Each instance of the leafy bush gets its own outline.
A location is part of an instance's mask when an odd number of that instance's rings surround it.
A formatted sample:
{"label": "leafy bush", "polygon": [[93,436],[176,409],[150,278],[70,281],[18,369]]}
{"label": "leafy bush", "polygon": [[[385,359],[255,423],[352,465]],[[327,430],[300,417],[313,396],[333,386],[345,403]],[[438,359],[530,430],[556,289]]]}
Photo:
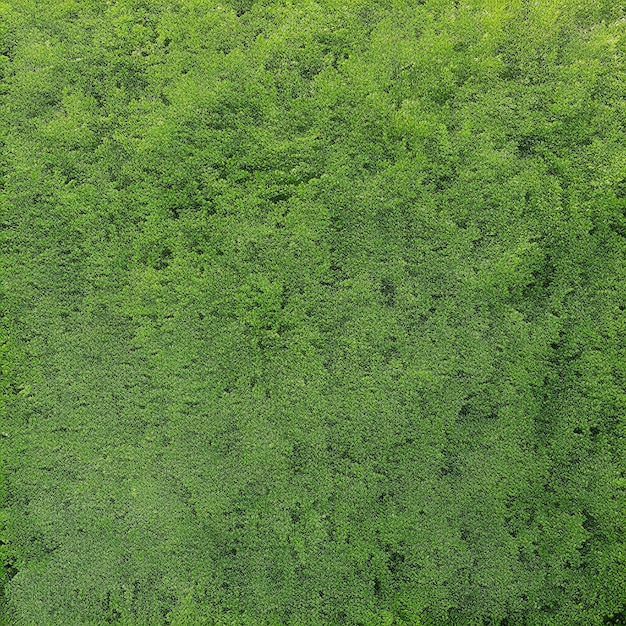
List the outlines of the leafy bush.
{"label": "leafy bush", "polygon": [[9,0],[0,6],[1,218],[3,297],[0,554],[7,624],[46,626],[263,625],[270,626],[583,625],[620,624],[626,609],[626,352],[625,91],[626,18],[620,3],[601,1],[359,1],[76,0]]}

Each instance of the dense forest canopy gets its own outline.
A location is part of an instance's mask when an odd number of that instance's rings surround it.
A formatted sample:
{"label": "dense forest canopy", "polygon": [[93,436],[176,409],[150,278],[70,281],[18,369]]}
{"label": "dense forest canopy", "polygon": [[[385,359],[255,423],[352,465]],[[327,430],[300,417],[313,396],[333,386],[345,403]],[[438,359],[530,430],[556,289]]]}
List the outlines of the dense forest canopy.
{"label": "dense forest canopy", "polygon": [[9,626],[552,626],[620,624],[626,611],[626,7],[620,0],[5,0],[0,3],[0,313],[0,546],[3,623]]}

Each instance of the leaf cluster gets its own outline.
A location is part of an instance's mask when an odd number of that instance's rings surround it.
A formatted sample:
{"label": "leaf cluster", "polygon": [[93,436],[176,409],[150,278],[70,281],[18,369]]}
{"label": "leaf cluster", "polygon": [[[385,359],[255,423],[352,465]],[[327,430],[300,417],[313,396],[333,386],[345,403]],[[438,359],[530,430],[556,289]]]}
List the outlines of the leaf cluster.
{"label": "leaf cluster", "polygon": [[2,270],[0,494],[0,587],[5,593],[6,624],[158,626],[162,625],[543,626],[620,624],[626,608],[626,373],[625,20],[623,6],[608,0],[495,1],[261,0],[58,0],[10,0],[0,5],[0,231]]}

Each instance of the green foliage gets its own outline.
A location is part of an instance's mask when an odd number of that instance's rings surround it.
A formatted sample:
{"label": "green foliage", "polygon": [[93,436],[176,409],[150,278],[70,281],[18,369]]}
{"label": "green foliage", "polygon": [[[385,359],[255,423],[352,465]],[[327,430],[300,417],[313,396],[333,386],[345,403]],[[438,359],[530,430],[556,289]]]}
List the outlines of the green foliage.
{"label": "green foliage", "polygon": [[626,20],[620,2],[569,0],[286,1],[145,0],[8,0],[0,5],[0,226],[3,318],[0,341],[0,576],[6,625],[166,626],[583,626],[621,623],[626,609],[626,366],[625,64]]}
{"label": "green foliage", "polygon": [[[10,453],[11,440],[9,431],[11,426],[8,411],[8,407],[11,395],[15,393],[24,393],[28,388],[16,389],[12,369],[12,361],[13,357],[9,339],[9,325],[7,317],[5,294],[0,290],[0,449],[2,453],[0,457],[0,624],[10,626],[11,618],[5,596],[5,588],[16,571],[14,566],[17,558],[16,550],[11,538],[7,523],[8,519],[7,510],[10,498],[6,460]],[[6,259],[2,258],[3,264]]]}

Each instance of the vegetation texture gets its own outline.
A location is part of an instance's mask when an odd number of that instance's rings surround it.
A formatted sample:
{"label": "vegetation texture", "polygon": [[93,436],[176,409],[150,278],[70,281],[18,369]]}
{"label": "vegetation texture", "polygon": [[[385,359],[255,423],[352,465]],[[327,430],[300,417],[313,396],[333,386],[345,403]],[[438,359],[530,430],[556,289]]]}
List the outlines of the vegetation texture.
{"label": "vegetation texture", "polygon": [[0,549],[4,623],[13,626],[594,626],[623,623],[626,593],[626,12],[621,0],[5,0],[0,3],[0,176],[1,299]]}

